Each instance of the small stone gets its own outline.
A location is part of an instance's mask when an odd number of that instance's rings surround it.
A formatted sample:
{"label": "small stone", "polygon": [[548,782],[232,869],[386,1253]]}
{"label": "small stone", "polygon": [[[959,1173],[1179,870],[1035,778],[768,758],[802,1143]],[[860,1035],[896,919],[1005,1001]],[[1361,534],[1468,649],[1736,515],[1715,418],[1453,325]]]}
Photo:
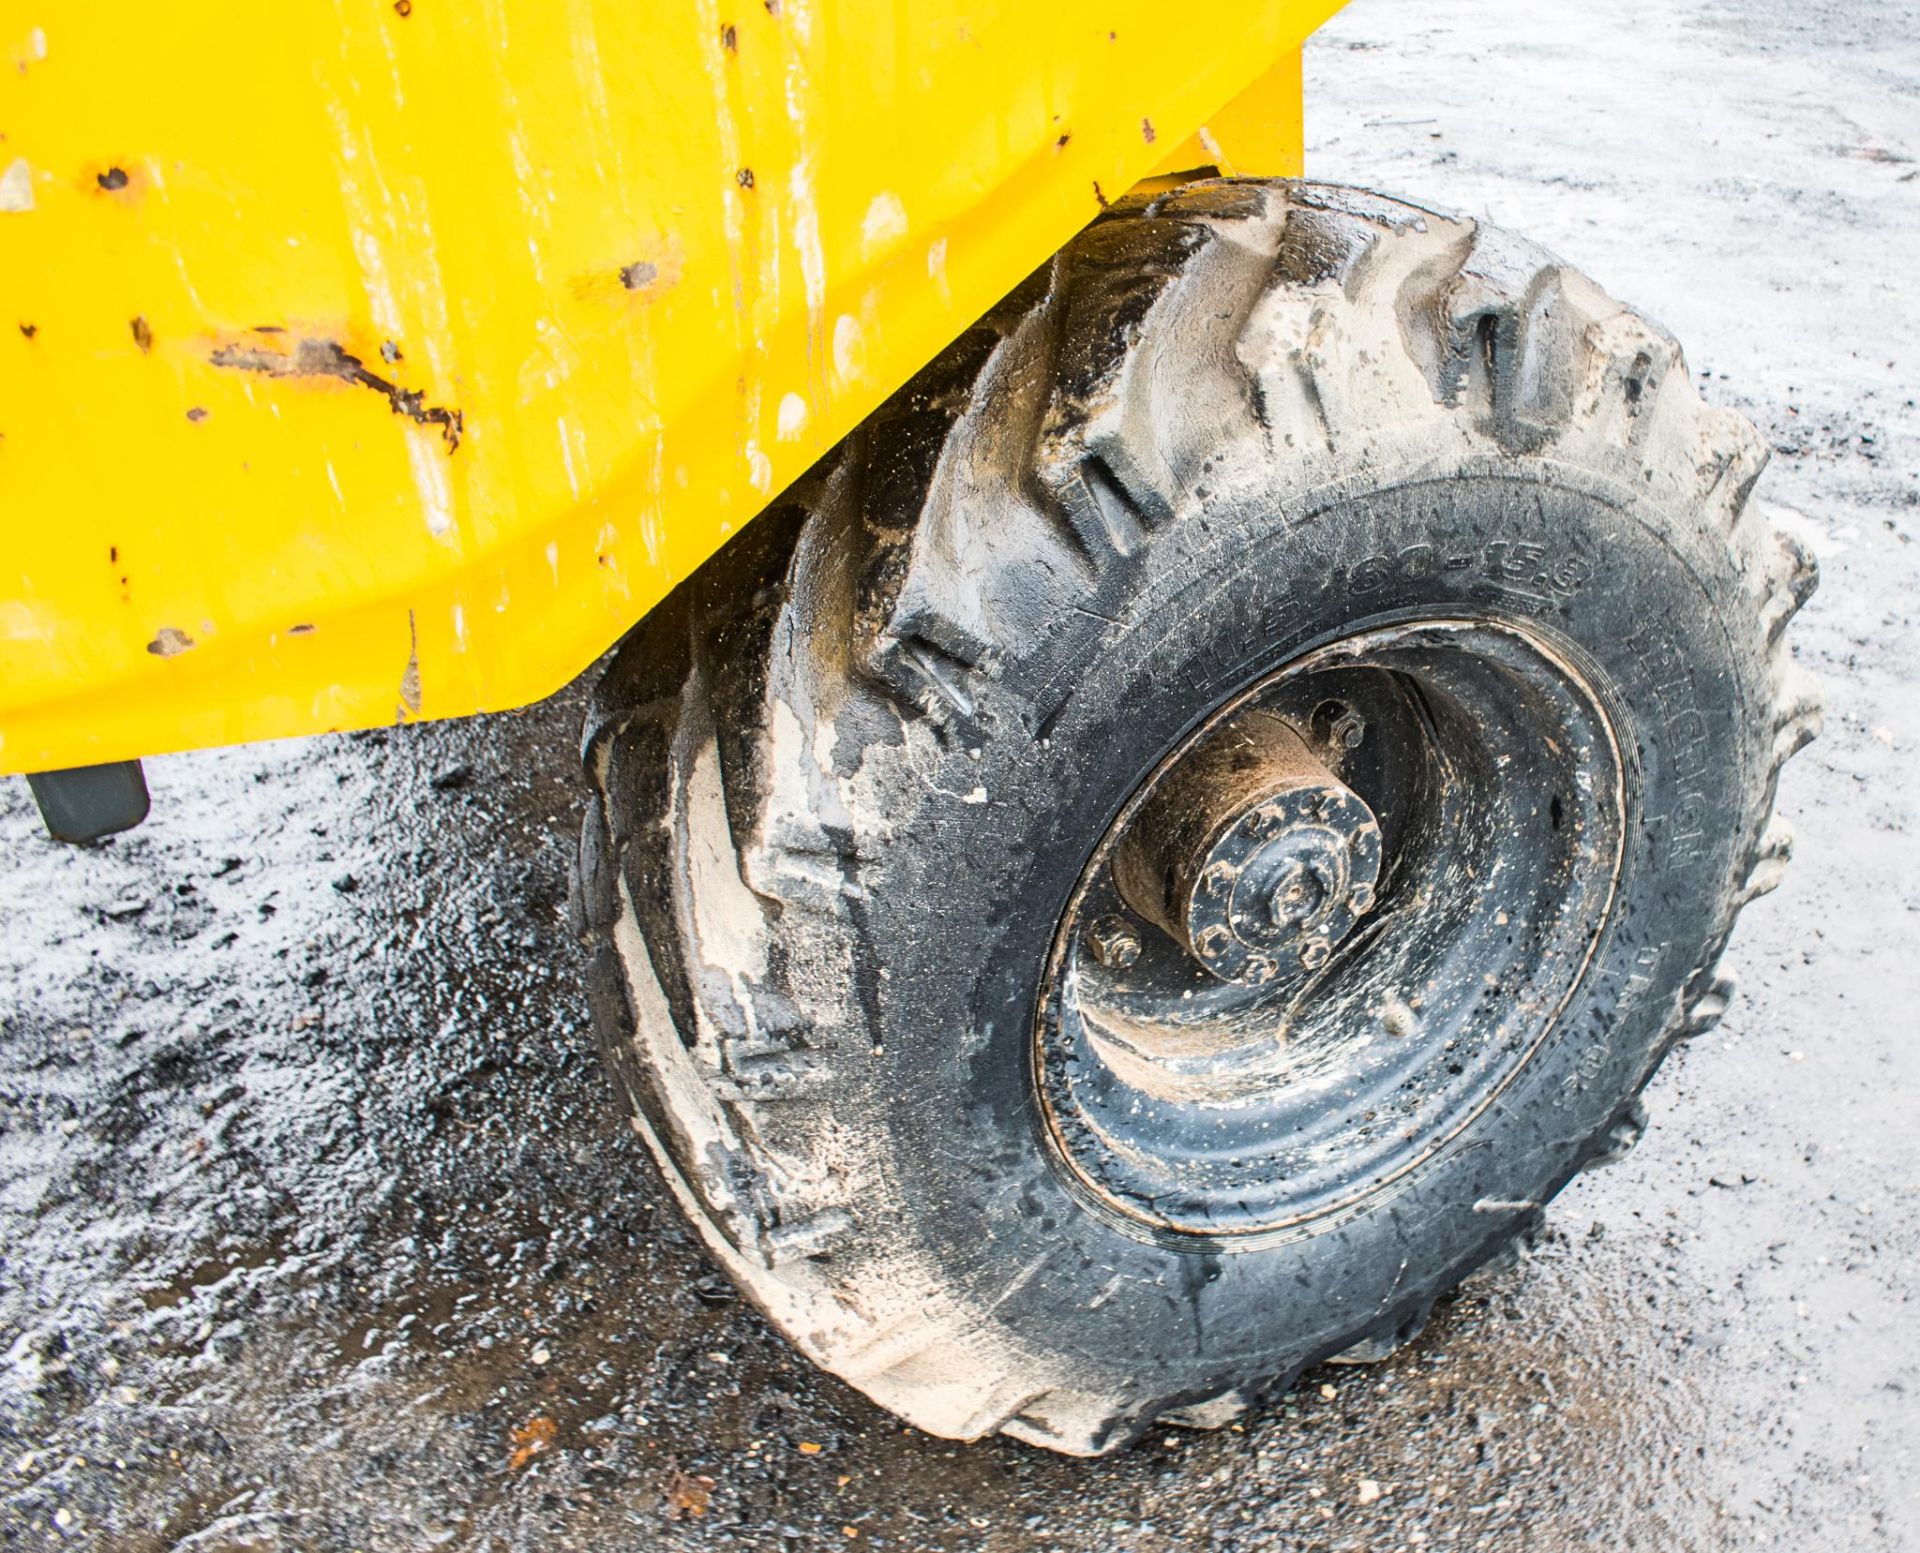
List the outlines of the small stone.
{"label": "small stone", "polygon": [[737,1296],[731,1284],[717,1275],[708,1274],[695,1281],[692,1287],[694,1295],[701,1303],[710,1307],[718,1307],[733,1303]]}
{"label": "small stone", "polygon": [[1382,1026],[1388,1035],[1398,1038],[1403,1038],[1414,1033],[1417,1024],[1416,1017],[1410,1006],[1398,998],[1388,1000],[1381,1014]]}
{"label": "small stone", "polygon": [[1359,1479],[1357,1485],[1356,1504],[1363,1506],[1371,1505],[1379,1501],[1383,1495],[1382,1485],[1375,1479]]}

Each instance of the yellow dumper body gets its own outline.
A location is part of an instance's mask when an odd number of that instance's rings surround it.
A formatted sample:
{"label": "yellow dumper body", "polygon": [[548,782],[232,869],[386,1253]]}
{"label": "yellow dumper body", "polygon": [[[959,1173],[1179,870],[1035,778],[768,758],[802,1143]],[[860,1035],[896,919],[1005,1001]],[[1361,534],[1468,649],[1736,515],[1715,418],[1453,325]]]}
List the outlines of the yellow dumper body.
{"label": "yellow dumper body", "polygon": [[549,694],[579,672],[793,479],[1112,199],[1143,179],[1195,169],[1291,176],[1301,170],[1300,45],[1338,0],[1210,0],[1174,9],[1145,1],[669,0],[379,0],[239,8],[196,0],[58,7],[2,0],[0,46],[0,772],[69,768],[179,749],[507,708]]}

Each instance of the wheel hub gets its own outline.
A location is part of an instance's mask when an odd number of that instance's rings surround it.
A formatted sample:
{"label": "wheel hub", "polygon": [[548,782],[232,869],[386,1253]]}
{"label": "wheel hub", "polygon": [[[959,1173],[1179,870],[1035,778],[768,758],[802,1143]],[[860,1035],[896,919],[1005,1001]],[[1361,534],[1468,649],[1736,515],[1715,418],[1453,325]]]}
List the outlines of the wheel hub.
{"label": "wheel hub", "polygon": [[1381,831],[1369,807],[1316,758],[1298,731],[1276,715],[1259,710],[1224,725],[1161,780],[1128,826],[1115,858],[1114,873],[1121,895],[1136,912],[1160,928],[1212,975],[1224,981],[1259,986],[1284,973],[1317,969],[1373,902],[1381,859]]}

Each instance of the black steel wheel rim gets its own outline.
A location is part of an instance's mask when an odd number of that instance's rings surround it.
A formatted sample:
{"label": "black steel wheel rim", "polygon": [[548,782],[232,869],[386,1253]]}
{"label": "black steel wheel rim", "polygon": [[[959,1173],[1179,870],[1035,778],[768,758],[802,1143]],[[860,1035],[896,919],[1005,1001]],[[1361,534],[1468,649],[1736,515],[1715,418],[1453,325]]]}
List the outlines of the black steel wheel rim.
{"label": "black steel wheel rim", "polygon": [[1625,762],[1600,674],[1577,650],[1529,624],[1451,617],[1391,623],[1345,636],[1284,664],[1208,715],[1147,774],[1094,847],[1057,926],[1035,1020],[1035,1085],[1053,1162],[1083,1201],[1132,1235],[1196,1249],[1243,1249],[1332,1227],[1405,1188],[1465,1136],[1547,1040],[1577,989],[1610,917],[1625,836]]}

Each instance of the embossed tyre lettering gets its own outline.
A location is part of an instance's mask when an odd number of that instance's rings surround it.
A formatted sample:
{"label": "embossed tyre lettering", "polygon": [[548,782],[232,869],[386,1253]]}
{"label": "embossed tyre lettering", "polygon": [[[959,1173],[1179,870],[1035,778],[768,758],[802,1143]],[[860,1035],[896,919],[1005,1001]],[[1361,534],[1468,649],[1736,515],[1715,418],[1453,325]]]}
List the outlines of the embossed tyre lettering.
{"label": "embossed tyre lettering", "polygon": [[576,908],[609,1063],[678,1198],[727,1270],[809,1356],[921,1428],[962,1439],[996,1431],[1076,1454],[1111,1450],[1157,1419],[1215,1426],[1321,1359],[1375,1360],[1418,1333],[1435,1300],[1507,1248],[1575,1172],[1624,1152],[1645,1123],[1637,1097],[1671,1042],[1718,1017],[1731,991],[1716,966],[1741,904],[1777,879],[1787,835],[1771,813],[1779,764],[1816,731],[1819,699],[1782,637],[1814,570],[1751,497],[1766,449],[1746,422],[1702,403],[1672,339],[1543,251],[1487,227],[1353,189],[1222,180],[1117,205],[927,369],[632,633],[605,674],[584,738],[597,796],[583,835]]}

